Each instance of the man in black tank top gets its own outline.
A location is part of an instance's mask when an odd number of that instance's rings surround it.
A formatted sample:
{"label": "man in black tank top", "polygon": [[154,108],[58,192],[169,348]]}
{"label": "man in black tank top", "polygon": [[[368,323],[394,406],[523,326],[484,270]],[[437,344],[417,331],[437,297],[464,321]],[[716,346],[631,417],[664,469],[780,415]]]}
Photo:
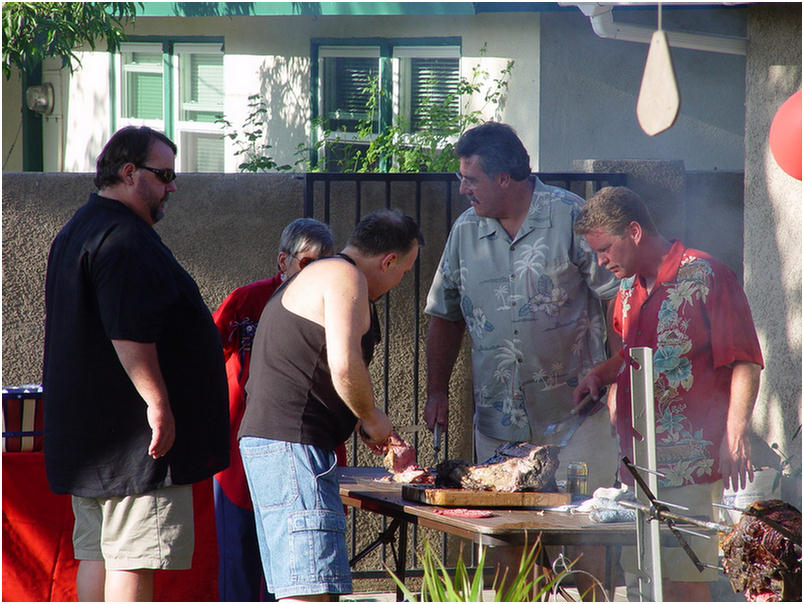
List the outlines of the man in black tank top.
{"label": "man in black tank top", "polygon": [[382,210],[365,216],[355,228],[343,251],[335,257],[320,259],[290,279],[275,293],[261,314],[252,349],[250,375],[246,385],[247,403],[239,434],[241,452],[252,498],[267,588],[279,598],[326,600],[352,591],[345,539],[346,522],[339,496],[334,449],[359,425],[361,438],[376,453],[381,453],[392,432],[390,420],[375,404],[367,365],[380,334],[372,303],[394,287],[415,264],[422,236],[414,220],[395,210]]}

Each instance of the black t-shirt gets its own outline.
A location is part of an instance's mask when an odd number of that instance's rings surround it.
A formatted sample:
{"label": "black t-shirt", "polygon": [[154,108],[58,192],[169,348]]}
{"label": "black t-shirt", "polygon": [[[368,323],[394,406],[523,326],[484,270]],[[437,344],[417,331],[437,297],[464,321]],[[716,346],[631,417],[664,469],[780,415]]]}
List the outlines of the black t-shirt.
{"label": "black t-shirt", "polygon": [[[124,496],[154,490],[164,481],[169,465],[172,483],[186,484],[205,479],[228,465],[228,395],[220,335],[193,279],[179,264],[152,227],[119,202],[93,194],[56,237],[52,245],[47,267],[44,369],[44,452],[49,483],[52,491],[88,497]],[[111,340],[127,340],[156,344],[160,366],[176,422],[176,441],[167,455],[157,461],[147,454],[151,434],[146,415],[146,406],[119,361]]]}
{"label": "black t-shirt", "polygon": [[[280,302],[290,279],[267,303],[260,318],[253,344],[247,390],[246,408],[238,436],[252,436],[314,445],[326,449],[333,449],[344,441],[354,429],[357,419],[334,389],[328,363],[325,330],[321,325],[288,311]],[[368,365],[372,357],[374,348],[380,337],[379,325],[374,307],[370,305],[371,325],[361,341],[364,362]],[[317,262],[332,262],[340,260],[327,258]],[[340,254],[346,260],[352,262],[350,258]]]}

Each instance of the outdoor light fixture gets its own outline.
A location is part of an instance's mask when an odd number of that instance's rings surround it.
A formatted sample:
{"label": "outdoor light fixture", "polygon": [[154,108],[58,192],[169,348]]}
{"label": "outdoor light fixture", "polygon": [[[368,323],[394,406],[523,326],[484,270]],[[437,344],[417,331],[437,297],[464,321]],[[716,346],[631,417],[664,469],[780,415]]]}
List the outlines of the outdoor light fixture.
{"label": "outdoor light fixture", "polygon": [[26,105],[30,110],[43,115],[48,115],[52,113],[54,106],[54,90],[52,84],[48,83],[31,86],[26,89],[25,94]]}

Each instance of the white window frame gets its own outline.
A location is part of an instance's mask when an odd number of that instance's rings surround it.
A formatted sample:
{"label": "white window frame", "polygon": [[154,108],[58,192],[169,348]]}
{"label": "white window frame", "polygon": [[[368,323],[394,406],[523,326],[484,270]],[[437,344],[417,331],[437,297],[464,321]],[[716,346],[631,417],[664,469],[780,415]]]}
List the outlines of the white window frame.
{"label": "white window frame", "polygon": [[119,128],[125,125],[142,126],[147,126],[160,131],[164,131],[165,127],[164,115],[167,110],[164,105],[164,94],[162,99],[163,111],[163,118],[159,120],[124,117],[123,112],[125,100],[125,84],[126,76],[129,71],[135,71],[139,73],[158,73],[162,74],[163,88],[166,75],[162,59],[159,69],[148,66],[135,70],[127,68],[124,63],[124,54],[137,52],[157,54],[163,58],[162,43],[138,42],[122,43],[119,51],[116,55],[116,68],[119,75],[116,87],[116,120]]}
{"label": "white window frame", "polygon": [[[172,107],[174,128],[175,132],[174,139],[177,143],[178,149],[176,163],[180,171],[187,171],[187,166],[195,163],[195,148],[182,143],[182,137],[186,134],[203,134],[220,136],[224,150],[224,167],[225,165],[225,149],[224,136],[219,125],[214,122],[198,122],[186,120],[180,120],[182,100],[181,96],[182,84],[189,85],[188,74],[184,73],[180,66],[182,54],[206,54],[222,56],[224,64],[223,68],[225,73],[225,53],[221,50],[220,43],[175,43],[173,47],[173,51],[171,55],[173,79],[172,85],[174,102]],[[224,112],[225,90],[220,107],[210,108],[211,111],[218,110],[222,116]]]}
{"label": "white window frame", "polygon": [[[115,120],[118,128],[128,125],[139,126],[147,126],[166,133],[167,115],[171,118],[172,132],[168,134],[177,145],[176,167],[179,172],[188,172],[187,166],[195,163],[195,147],[182,143],[183,136],[192,134],[212,135],[221,138],[225,158],[225,149],[224,136],[219,125],[214,122],[198,122],[179,119],[181,114],[181,78],[188,77],[181,68],[182,55],[191,54],[204,54],[219,55],[223,57],[225,71],[226,56],[222,50],[220,42],[174,43],[169,54],[170,73],[172,77],[168,81],[168,71],[165,67],[164,46],[162,42],[140,42],[135,41],[123,43],[115,56],[117,77],[116,86]],[[126,74],[131,71],[150,73],[160,73],[162,77],[162,95],[163,116],[161,120],[131,118],[123,116]],[[153,65],[135,69],[124,66],[124,54],[138,52],[158,54],[162,59],[158,70]],[[222,116],[224,112],[225,90],[219,107],[210,108],[211,111],[218,111]],[[171,107],[165,104],[165,86],[170,86]]]}

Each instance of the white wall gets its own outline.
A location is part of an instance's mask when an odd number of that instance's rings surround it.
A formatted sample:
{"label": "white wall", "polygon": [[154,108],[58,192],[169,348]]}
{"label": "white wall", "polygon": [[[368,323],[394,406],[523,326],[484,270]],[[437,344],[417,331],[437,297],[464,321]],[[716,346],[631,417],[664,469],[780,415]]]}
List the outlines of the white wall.
{"label": "white wall", "polygon": [[9,81],[2,77],[2,150],[3,171],[22,171],[22,159],[21,100],[21,81],[18,73],[14,70]]}

